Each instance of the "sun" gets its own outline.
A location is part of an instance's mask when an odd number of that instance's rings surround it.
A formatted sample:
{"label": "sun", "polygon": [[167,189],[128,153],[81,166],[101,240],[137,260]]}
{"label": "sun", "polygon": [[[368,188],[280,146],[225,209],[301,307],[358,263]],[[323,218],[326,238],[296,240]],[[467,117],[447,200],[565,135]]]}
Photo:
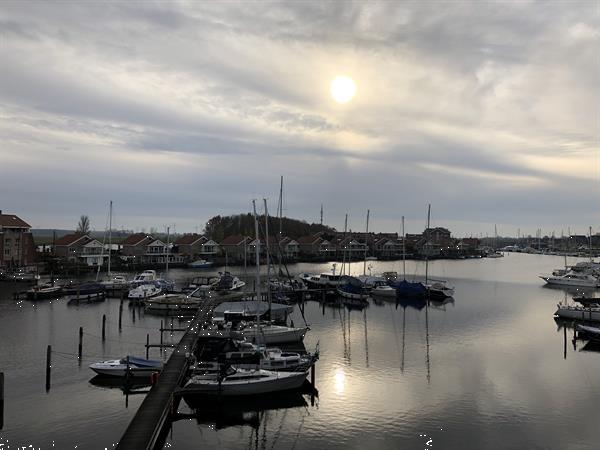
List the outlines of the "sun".
{"label": "sun", "polygon": [[330,90],[331,94],[335,101],[339,103],[346,103],[350,101],[355,96],[356,92],[356,85],[353,80],[349,77],[345,76],[336,76],[331,82],[330,86]]}

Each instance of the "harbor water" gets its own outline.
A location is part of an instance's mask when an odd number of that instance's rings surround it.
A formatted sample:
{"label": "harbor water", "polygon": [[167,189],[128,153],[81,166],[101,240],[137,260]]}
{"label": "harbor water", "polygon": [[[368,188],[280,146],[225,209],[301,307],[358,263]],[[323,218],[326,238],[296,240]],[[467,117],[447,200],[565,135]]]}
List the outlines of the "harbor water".
{"label": "harbor water", "polygon": [[[192,412],[183,401],[179,408],[180,418],[172,424],[164,448],[185,449],[208,448],[239,449],[399,449],[596,449],[600,440],[597,413],[600,397],[600,352],[580,340],[574,347],[572,324],[557,323],[553,316],[557,303],[571,297],[571,293],[545,287],[539,276],[563,265],[563,258],[543,255],[509,254],[502,259],[440,260],[429,263],[430,275],[447,280],[456,288],[453,301],[428,305],[371,298],[365,307],[335,302],[306,301],[304,311],[310,329],[304,341],[309,352],[319,343],[320,357],[316,367],[316,397],[300,393],[271,396],[267,399],[213,404]],[[88,366],[93,362],[130,355],[145,356],[146,335],[154,345],[159,342],[161,320],[170,327],[170,319],[144,313],[143,309],[124,306],[121,332],[118,327],[119,299],[71,307],[65,300],[14,301],[13,292],[25,286],[5,283],[0,285],[0,371],[4,373],[4,414],[0,438],[0,449],[113,449],[141,403],[148,388],[143,386],[126,396],[121,387],[96,380]],[[402,261],[368,261],[371,272],[402,271]],[[297,264],[289,266],[290,273],[328,272],[332,264]],[[407,261],[407,279],[424,272],[424,262]],[[45,387],[47,346],[52,345],[51,389]],[[175,268],[168,274],[179,281],[200,272]],[[83,327],[83,359],[77,360],[79,327]],[[181,333],[164,332],[164,343],[176,342]],[[296,325],[305,323],[297,305],[292,317]],[[102,315],[107,316],[106,341],[101,340]],[[351,264],[353,274],[363,274],[363,262]],[[156,359],[166,356],[153,347],[149,357]],[[232,272],[241,276],[243,268],[232,268]],[[176,319],[173,328],[186,327]],[[248,285],[252,287],[252,274],[248,273]]]}

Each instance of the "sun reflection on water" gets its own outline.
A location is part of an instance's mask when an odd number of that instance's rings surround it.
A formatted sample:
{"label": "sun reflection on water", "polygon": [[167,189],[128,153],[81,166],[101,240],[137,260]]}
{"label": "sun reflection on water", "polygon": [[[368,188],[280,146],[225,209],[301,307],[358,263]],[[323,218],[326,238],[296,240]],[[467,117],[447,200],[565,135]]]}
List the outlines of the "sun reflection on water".
{"label": "sun reflection on water", "polygon": [[334,376],[335,384],[335,392],[338,394],[343,394],[345,389],[345,374],[343,368],[337,368]]}

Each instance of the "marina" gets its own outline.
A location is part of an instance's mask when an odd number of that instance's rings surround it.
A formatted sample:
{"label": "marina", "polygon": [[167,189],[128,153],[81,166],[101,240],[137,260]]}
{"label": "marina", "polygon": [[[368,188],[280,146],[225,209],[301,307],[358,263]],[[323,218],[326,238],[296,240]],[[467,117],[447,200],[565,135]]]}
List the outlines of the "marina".
{"label": "marina", "polygon": [[[254,440],[283,448],[343,447],[381,442],[385,446],[424,447],[423,433],[438,447],[457,446],[467,433],[474,443],[463,448],[518,446],[528,443],[555,448],[592,448],[597,436],[592,415],[580,412],[595,409],[597,381],[588,375],[600,370],[600,354],[589,350],[593,345],[570,345],[576,329],[553,318],[557,303],[575,292],[545,287],[537,275],[560,266],[560,257],[523,254],[512,254],[496,259],[429,262],[431,277],[448,279],[455,288],[454,299],[442,302],[373,296],[360,306],[343,297],[319,296],[295,305],[290,317],[296,324],[303,323],[300,313],[301,305],[310,328],[302,344],[292,344],[288,351],[320,347],[313,380],[319,396],[307,390],[261,399],[185,402],[174,400],[185,382],[191,347],[190,332],[207,317],[169,318],[148,314],[139,305],[120,311],[121,299],[109,297],[103,302],[69,308],[64,300],[14,300],[12,293],[23,289],[21,284],[0,284],[0,310],[7,324],[1,331],[4,380],[4,423],[0,442],[42,448],[134,448],[195,448],[199,445],[244,448]],[[128,355],[143,355],[147,349],[149,358],[166,364],[153,388],[150,379],[135,377],[130,386],[97,378],[88,365]],[[328,264],[299,264],[290,266],[292,273],[326,273]],[[402,262],[372,261],[376,272],[402,272]],[[47,345],[52,345],[50,390],[44,388],[44,365]],[[423,270],[423,262],[409,261],[406,272],[409,280]],[[172,269],[168,275],[177,282],[189,279],[188,269]],[[78,327],[82,327],[82,360],[77,356]],[[351,263],[350,273],[361,273],[362,263]],[[536,370],[529,361],[532,351],[537,355]],[[63,401],[76,407],[63,408]],[[485,398],[488,406],[478,405]]]}

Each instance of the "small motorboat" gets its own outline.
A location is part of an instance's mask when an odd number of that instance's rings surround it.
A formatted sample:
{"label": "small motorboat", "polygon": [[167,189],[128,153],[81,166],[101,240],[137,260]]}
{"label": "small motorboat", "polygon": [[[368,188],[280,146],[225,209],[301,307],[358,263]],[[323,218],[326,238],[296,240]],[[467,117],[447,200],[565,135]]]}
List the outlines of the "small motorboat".
{"label": "small motorboat", "polygon": [[389,285],[384,281],[375,281],[372,286],[372,288],[370,292],[372,296],[378,297],[397,298],[397,292],[395,288]]}
{"label": "small motorboat", "polygon": [[53,299],[61,297],[63,289],[62,286],[42,285],[43,286],[34,287],[27,291],[27,300],[38,300]]}
{"label": "small motorboat", "polygon": [[113,276],[110,280],[101,281],[101,284],[110,289],[119,289],[127,287],[129,284],[129,282],[125,276],[119,275],[115,275],[117,276]]}
{"label": "small motorboat", "polygon": [[129,369],[130,376],[137,377],[148,377],[153,373],[162,370],[163,364],[161,361],[151,360],[132,356],[128,356],[121,359],[115,360],[110,360],[91,364],[89,367],[95,372],[100,375],[107,376],[124,377]]}
{"label": "small motorboat", "polygon": [[213,262],[202,259],[191,262],[188,265],[189,268],[209,268],[213,266]]}
{"label": "small motorboat", "polygon": [[155,284],[142,284],[137,287],[129,291],[128,296],[129,299],[138,301],[154,297],[160,295],[163,291],[161,287]]}

